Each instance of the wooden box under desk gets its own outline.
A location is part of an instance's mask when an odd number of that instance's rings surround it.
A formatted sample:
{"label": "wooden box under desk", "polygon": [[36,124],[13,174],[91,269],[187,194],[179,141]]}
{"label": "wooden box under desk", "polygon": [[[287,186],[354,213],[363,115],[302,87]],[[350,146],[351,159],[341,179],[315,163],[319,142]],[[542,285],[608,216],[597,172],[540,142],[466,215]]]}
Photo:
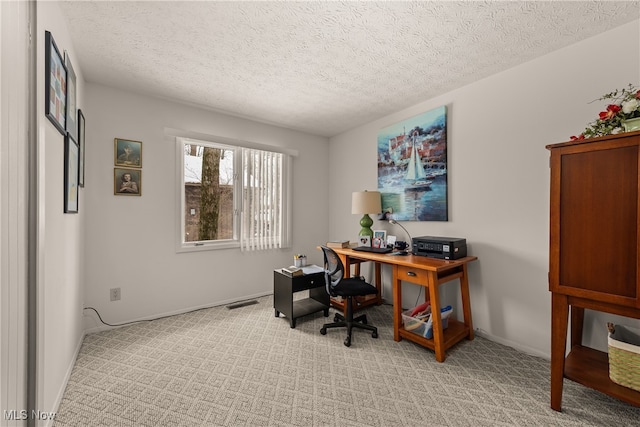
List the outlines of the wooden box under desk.
{"label": "wooden box under desk", "polygon": [[[376,262],[376,274],[379,274],[380,264],[391,265],[393,276],[394,341],[405,339],[417,343],[433,350],[437,361],[442,362],[446,359],[445,351],[465,338],[472,340],[474,336],[470,300],[467,267],[468,263],[477,260],[477,257],[470,256],[455,260],[444,260],[420,256],[410,255],[404,256],[355,251],[349,248],[334,248],[345,266],[347,274],[350,274],[350,265],[366,261]],[[433,316],[433,339],[427,339],[404,329],[402,325],[402,281],[413,283],[428,288],[428,294],[433,313],[440,313],[441,307],[439,293],[439,286],[457,279],[459,280],[464,321],[448,318],[448,329],[442,330],[442,319],[438,316]]]}

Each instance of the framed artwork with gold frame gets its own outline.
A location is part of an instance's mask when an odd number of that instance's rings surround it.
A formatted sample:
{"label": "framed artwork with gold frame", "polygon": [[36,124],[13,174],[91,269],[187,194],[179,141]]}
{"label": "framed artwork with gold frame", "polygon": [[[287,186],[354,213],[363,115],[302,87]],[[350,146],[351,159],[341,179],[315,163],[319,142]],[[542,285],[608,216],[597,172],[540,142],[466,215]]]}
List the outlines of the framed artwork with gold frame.
{"label": "framed artwork with gold frame", "polygon": [[138,141],[116,138],[114,140],[114,162],[115,166],[121,166],[129,168],[142,168],[142,142]]}
{"label": "framed artwork with gold frame", "polygon": [[142,170],[130,168],[114,168],[114,195],[135,196],[141,196],[142,184]]}

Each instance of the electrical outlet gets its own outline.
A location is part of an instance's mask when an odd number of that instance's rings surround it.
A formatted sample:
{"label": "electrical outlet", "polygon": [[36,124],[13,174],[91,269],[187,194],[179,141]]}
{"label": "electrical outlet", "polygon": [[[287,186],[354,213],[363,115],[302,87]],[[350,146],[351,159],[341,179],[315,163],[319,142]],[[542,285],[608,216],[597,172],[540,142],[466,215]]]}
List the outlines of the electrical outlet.
{"label": "electrical outlet", "polygon": [[117,301],[121,299],[121,288],[111,288],[110,291],[110,301]]}

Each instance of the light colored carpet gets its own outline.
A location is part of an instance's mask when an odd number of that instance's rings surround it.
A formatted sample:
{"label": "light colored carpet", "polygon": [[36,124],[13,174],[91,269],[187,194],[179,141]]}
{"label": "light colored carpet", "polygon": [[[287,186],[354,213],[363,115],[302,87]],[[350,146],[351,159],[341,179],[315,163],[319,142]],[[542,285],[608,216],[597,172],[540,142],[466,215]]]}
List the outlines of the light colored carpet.
{"label": "light colored carpet", "polygon": [[57,414],[55,427],[83,426],[437,426],[640,426],[640,409],[566,380],[563,397],[563,413],[554,412],[549,406],[549,362],[482,338],[462,342],[449,351],[445,363],[436,362],[432,351],[406,341],[393,342],[392,308],[385,305],[366,309],[369,322],[379,328],[379,339],[374,339],[366,331],[354,331],[352,347],[344,347],[345,329],[332,329],[324,336],[318,332],[322,324],[331,320],[320,313],[299,319],[295,329],[290,329],[288,319],[274,317],[273,300],[271,296],[258,299],[258,304],[232,310],[218,307],[133,325],[86,336]]}

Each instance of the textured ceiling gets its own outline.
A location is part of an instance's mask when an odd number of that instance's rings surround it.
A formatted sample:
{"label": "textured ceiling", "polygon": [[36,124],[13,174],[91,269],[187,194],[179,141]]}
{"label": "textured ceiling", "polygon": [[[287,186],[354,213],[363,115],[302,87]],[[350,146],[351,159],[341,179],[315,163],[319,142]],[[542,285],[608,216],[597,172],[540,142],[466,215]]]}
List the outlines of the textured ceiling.
{"label": "textured ceiling", "polygon": [[640,17],[640,2],[580,2],[576,1],[462,2],[439,1],[337,2],[314,1],[298,2],[223,2],[207,1],[135,2],[72,1],[60,3],[67,18],[78,63],[87,81],[175,100],[238,116],[325,136],[332,136],[626,23]]}

